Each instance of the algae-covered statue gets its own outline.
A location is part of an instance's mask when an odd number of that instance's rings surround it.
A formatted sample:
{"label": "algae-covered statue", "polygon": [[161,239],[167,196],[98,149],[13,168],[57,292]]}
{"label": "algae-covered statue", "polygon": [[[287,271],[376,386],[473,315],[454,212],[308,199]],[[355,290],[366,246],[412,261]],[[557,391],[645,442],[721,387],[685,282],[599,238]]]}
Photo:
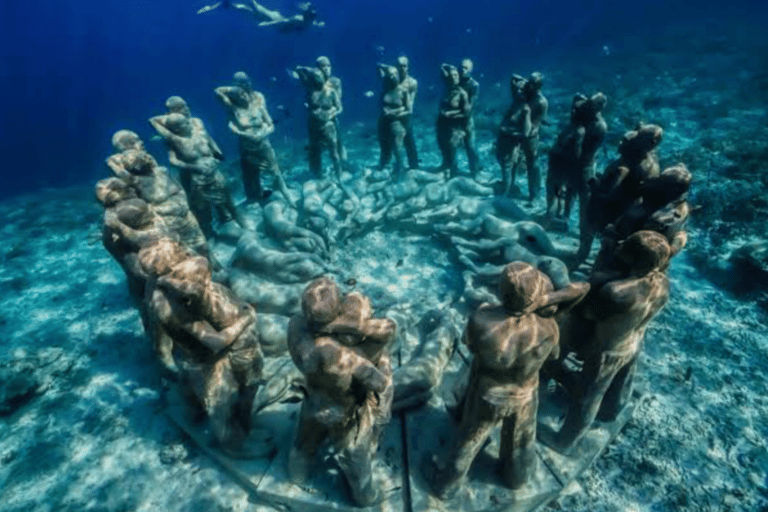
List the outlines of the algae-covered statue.
{"label": "algae-covered statue", "polygon": [[510,88],[512,99],[512,104],[504,114],[499,127],[495,148],[495,155],[500,168],[502,180],[500,194],[505,195],[516,194],[520,191],[515,184],[516,173],[522,142],[530,136],[532,131],[531,116],[531,109],[525,100],[523,89],[526,80],[518,75],[513,75],[510,81]]}
{"label": "algae-covered statue", "polygon": [[263,358],[256,329],[256,314],[252,307],[238,298],[227,288],[212,281],[207,261],[201,257],[179,257],[181,246],[168,240],[162,240],[141,250],[139,257],[146,272],[155,276],[152,288],[147,290],[147,307],[152,337],[168,337],[181,355],[178,362],[181,380],[187,394],[209,417],[213,433],[221,447],[229,456],[246,458],[263,454],[261,443],[257,443],[258,450],[249,444],[253,400],[261,377]]}
{"label": "algae-covered statue", "polygon": [[413,132],[412,115],[418,88],[418,81],[409,74],[409,59],[405,56],[400,56],[397,60],[397,69],[400,86],[408,93],[410,111],[405,115],[401,117],[401,121],[404,125],[406,129],[404,144],[408,162],[409,169],[419,169],[419,160],[415,137]]}
{"label": "algae-covered statue", "polygon": [[382,429],[389,419],[393,392],[391,365],[388,350],[396,335],[396,324],[389,319],[373,319],[369,300],[357,292],[342,297],[336,284],[328,278],[321,278],[308,285],[302,297],[302,314],[294,316],[289,323],[288,347],[294,362],[306,377],[307,394],[302,406],[293,444],[289,457],[288,476],[296,483],[305,483],[312,473],[312,463],[317,449],[327,438],[334,445],[338,464],[350,488],[353,500],[361,506],[371,505],[380,499],[381,490],[373,475],[373,463]]}
{"label": "algae-covered statue", "polygon": [[405,165],[405,147],[404,143],[408,127],[402,120],[409,116],[412,109],[409,92],[400,85],[397,68],[391,66],[379,65],[379,71],[382,77],[383,87],[381,98],[381,108],[378,121],[378,136],[380,147],[379,169],[385,169],[394,154],[395,162],[393,177],[399,180],[403,176]]}
{"label": "algae-covered statue", "polygon": [[612,223],[626,211],[640,195],[642,186],[646,180],[660,176],[660,169],[658,159],[654,151],[662,139],[663,131],[659,126],[650,124],[640,125],[637,129],[625,133],[619,145],[619,158],[608,165],[604,173],[592,184],[586,214],[586,223],[581,228],[579,249],[576,258],[579,263],[588,257],[596,234],[602,232],[606,226]]}
{"label": "algae-covered statue", "polygon": [[460,70],[460,86],[467,94],[468,106],[464,120],[464,128],[465,136],[463,140],[463,144],[467,158],[468,166],[473,177],[477,178],[477,174],[480,169],[479,157],[477,151],[475,141],[475,133],[474,112],[479,92],[479,83],[472,76],[472,72],[474,68],[474,64],[471,59],[466,58],[461,61]]}
{"label": "algae-covered statue", "polygon": [[638,231],[619,244],[614,255],[615,267],[606,271],[592,274],[592,291],[568,324],[565,344],[584,359],[583,368],[575,383],[566,384],[572,400],[560,431],[556,433],[546,430],[541,431],[542,441],[560,451],[570,451],[587,432],[596,418],[602,421],[613,421],[631,399],[633,378],[647,327],[654,316],[663,308],[669,297],[669,280],[661,269],[667,265],[670,255],[670,247],[665,237],[652,231]]}
{"label": "algae-covered statue", "polygon": [[207,237],[213,236],[212,215],[214,209],[221,225],[234,220],[243,228],[247,228],[247,223],[236,207],[227,180],[219,170],[219,148],[204,129],[194,123],[190,118],[178,113],[152,117],[150,122],[157,132],[164,138],[169,149],[169,160],[172,165],[184,171],[188,178],[189,206]]}
{"label": "algae-covered statue", "polygon": [[268,195],[262,190],[261,177],[262,172],[269,173],[274,176],[276,186],[288,201],[292,200],[279,167],[275,153],[268,138],[275,130],[273,121],[268,112],[264,95],[253,89],[250,78],[245,72],[239,71],[233,75],[234,86],[222,86],[215,89],[215,93],[225,106],[230,116],[229,128],[238,137],[243,184],[246,197],[249,201],[261,201]]}
{"label": "algae-covered statue", "polygon": [[606,96],[600,92],[589,98],[581,94],[576,94],[572,102],[570,123],[559,135],[549,154],[549,166],[546,183],[547,195],[547,213],[550,218],[555,217],[567,220],[569,218],[574,197],[579,197],[579,220],[580,230],[584,230],[586,225],[586,214],[589,197],[589,185],[594,176],[596,155],[603,142],[607,132],[607,125],[601,113],[607,102]]}
{"label": "algae-covered statue", "polygon": [[446,89],[443,97],[440,102],[436,127],[437,144],[442,156],[442,162],[440,168],[449,172],[449,178],[458,175],[458,165],[456,159],[457,148],[465,143],[467,136],[467,117],[470,112],[471,106],[467,92],[461,86],[461,79],[458,68],[448,64],[441,64],[441,73]]}
{"label": "algae-covered statue", "polygon": [[555,292],[549,278],[525,262],[513,262],[506,266],[499,287],[502,304],[482,304],[469,318],[463,340],[474,356],[469,382],[457,435],[449,453],[432,458],[427,467],[436,495],[448,498],[456,492],[493,429],[502,424],[500,455],[504,481],[513,489],[521,487],[536,470],[537,464],[535,449],[538,400],[539,370],[546,360],[558,357],[559,331],[556,318],[582,300],[590,288],[587,283],[575,283]]}
{"label": "algae-covered statue", "polygon": [[[186,195],[180,185],[172,179],[166,168],[159,166],[153,157],[132,141],[132,146],[107,158],[107,164],[117,178],[121,179],[132,188],[136,196],[149,204],[153,212],[160,217],[168,232],[176,235],[183,245],[208,258],[215,270],[221,268],[210,253],[205,236],[199,224],[189,208]],[[124,134],[117,139],[115,147],[119,150],[127,140],[131,142],[134,138]]]}

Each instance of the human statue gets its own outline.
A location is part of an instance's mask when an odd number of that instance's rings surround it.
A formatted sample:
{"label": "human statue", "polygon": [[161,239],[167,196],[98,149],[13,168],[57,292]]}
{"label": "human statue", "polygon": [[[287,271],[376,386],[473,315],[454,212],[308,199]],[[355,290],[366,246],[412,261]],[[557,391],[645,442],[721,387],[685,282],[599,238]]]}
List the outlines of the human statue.
{"label": "human statue", "polygon": [[601,114],[608,100],[603,93],[598,92],[589,98],[581,94],[575,95],[572,103],[570,123],[559,135],[549,154],[549,165],[546,183],[547,193],[547,214],[549,218],[558,218],[566,220],[569,218],[574,197],[579,197],[579,221],[580,231],[585,229],[587,220],[587,207],[589,200],[589,185],[595,174],[595,161],[598,150],[602,145],[607,132],[607,125]]}
{"label": "human statue", "polygon": [[227,180],[219,169],[218,148],[204,129],[196,128],[190,118],[178,113],[172,113],[167,115],[151,117],[150,122],[155,129],[165,140],[169,148],[169,160],[172,165],[187,172],[189,181],[189,205],[205,234],[210,237],[214,234],[212,225],[213,217],[212,212],[216,212],[220,223],[224,224],[233,220],[239,224],[241,228],[247,229],[248,223],[235,206]]}
{"label": "human statue", "polygon": [[284,201],[276,200],[267,204],[263,210],[264,227],[266,234],[279,243],[285,249],[291,251],[304,252],[327,256],[329,252],[325,239],[317,233],[298,224],[299,220],[299,212]]}
{"label": "human statue", "polygon": [[456,159],[457,148],[465,144],[467,124],[467,117],[471,110],[471,106],[467,92],[461,86],[461,81],[459,70],[454,66],[447,64],[441,64],[441,71],[442,77],[446,87],[445,93],[440,102],[436,128],[437,141],[442,157],[441,170],[449,170],[449,178],[458,175],[458,167]]}
{"label": "human statue", "polygon": [[288,463],[289,478],[295,483],[304,484],[310,476],[317,449],[327,438],[335,449],[336,460],[348,484],[354,502],[361,506],[369,506],[381,499],[381,483],[374,480],[373,464],[382,428],[389,421],[393,390],[389,348],[396,336],[396,324],[389,319],[373,319],[370,303],[366,297],[355,292],[342,297],[336,284],[328,278],[321,278],[309,284],[302,297],[302,314],[294,316],[289,323],[288,347],[293,361],[306,378],[306,396],[303,402]]}
{"label": "human statue", "polygon": [[262,190],[261,173],[268,173],[274,176],[276,186],[288,201],[293,201],[279,167],[275,153],[268,138],[275,130],[273,121],[267,110],[264,96],[259,92],[253,90],[250,78],[245,72],[239,71],[233,75],[233,86],[223,86],[215,88],[215,93],[227,109],[230,117],[229,128],[238,137],[242,175],[245,196],[248,201],[262,201],[270,195]]}
{"label": "human statue", "polygon": [[531,132],[521,143],[522,154],[525,158],[528,175],[529,201],[533,202],[538,195],[541,186],[540,179],[540,174],[537,163],[540,127],[544,121],[548,111],[548,101],[541,91],[543,80],[543,74],[534,71],[523,85],[523,96],[530,109]]}
{"label": "human statue", "polygon": [[[165,105],[168,114],[180,114],[186,118],[191,122],[194,132],[207,139],[210,148],[215,158],[220,161],[224,161],[224,155],[220,148],[208,133],[202,120],[192,116],[190,108],[184,99],[179,96],[171,96],[166,100]],[[179,181],[189,197],[191,190],[190,173],[188,169],[182,168],[178,168],[178,173]],[[161,120],[167,116],[159,116]]]}
{"label": "human statue", "polygon": [[300,252],[286,252],[268,247],[260,240],[254,232],[246,232],[239,240],[230,265],[235,268],[246,270],[275,283],[284,284],[305,283],[326,273],[337,270],[314,253]]}
{"label": "human statue", "polygon": [[520,192],[515,183],[516,173],[520,156],[522,142],[531,136],[532,131],[531,114],[531,109],[525,99],[523,87],[526,82],[524,78],[518,75],[513,75],[510,81],[510,87],[512,98],[512,104],[504,114],[499,127],[495,148],[496,158],[501,170],[502,182],[501,195],[516,195]]}
{"label": "human statue", "polygon": [[210,252],[206,239],[195,217],[190,210],[185,193],[179,184],[172,179],[166,169],[158,165],[154,158],[142,149],[126,149],[107,158],[106,163],[115,175],[130,185],[137,197],[149,204],[153,212],[160,217],[168,232],[178,236],[180,243],[208,259],[214,269],[218,271],[221,267]]}
{"label": "human statue", "polygon": [[687,244],[687,235],[684,228],[690,213],[690,207],[687,200],[687,193],[690,188],[692,177],[685,165],[681,163],[666,169],[657,177],[646,180],[640,188],[640,197],[613,223],[608,225],[603,233],[601,248],[595,260],[595,269],[612,266],[611,261],[617,244],[637,231],[646,230],[654,231],[663,235],[670,245],[670,259],[678,254]]}
{"label": "human statue", "polygon": [[341,110],[340,98],[337,89],[325,79],[324,75],[319,69],[302,66],[296,66],[295,71],[307,90],[308,126],[309,142],[308,147],[309,167],[314,176],[318,178],[322,177],[322,150],[327,150],[332,162],[334,173],[334,178],[341,184],[342,159],[339,151],[338,132],[338,124],[335,118]]}
{"label": "human statue", "polygon": [[311,2],[304,2],[297,4],[299,12],[291,16],[286,17],[278,11],[269,9],[254,0],[235,2],[231,0],[223,0],[200,8],[196,14],[203,14],[220,8],[225,9],[230,8],[237,9],[250,14],[255,17],[260,27],[274,27],[281,33],[289,33],[300,32],[312,27],[323,27],[325,23],[317,19],[317,10]]}
{"label": "human statue", "polygon": [[420,167],[416,142],[413,130],[413,109],[418,89],[418,81],[409,74],[409,59],[405,56],[400,56],[397,60],[397,69],[400,86],[406,91],[409,97],[409,103],[410,109],[407,114],[401,117],[401,121],[406,129],[406,133],[404,141],[405,150],[408,161],[408,165],[409,169],[417,169]]}
{"label": "human statue", "polygon": [[394,154],[395,165],[393,176],[398,180],[403,177],[405,165],[405,150],[404,143],[408,128],[403,119],[410,116],[412,109],[409,92],[400,85],[397,68],[379,64],[379,71],[382,78],[383,87],[381,95],[381,108],[378,120],[378,136],[380,147],[379,169],[385,168]]}
{"label": "human statue", "polygon": [[472,76],[474,65],[471,59],[466,58],[462,60],[460,70],[460,86],[467,94],[468,106],[464,122],[465,126],[464,130],[466,134],[463,140],[463,145],[467,156],[468,166],[473,177],[477,177],[477,174],[480,169],[479,159],[476,148],[475,139],[475,128],[473,112],[476,106],[479,90],[479,83]]}
{"label": "human statue", "polygon": [[223,451],[233,457],[247,458],[261,455],[259,439],[254,446],[248,438],[251,428],[253,400],[261,377],[263,358],[256,330],[256,314],[252,307],[238,298],[227,288],[212,281],[207,261],[200,257],[190,257],[178,262],[168,261],[168,255],[178,251],[169,240],[143,249],[138,256],[146,272],[156,276],[153,289],[149,290],[147,299],[150,322],[153,326],[153,334],[169,337],[178,350],[181,379],[189,398],[209,417],[213,434]]}
{"label": "human statue", "polygon": [[474,357],[460,421],[452,447],[444,454],[438,454],[427,461],[428,477],[437,496],[447,498],[455,494],[464,481],[472,463],[495,427],[502,425],[500,450],[501,470],[505,484],[514,489],[521,487],[535,473],[537,466],[535,447],[537,422],[539,371],[546,360],[557,357],[559,334],[557,318],[581,301],[589,290],[587,283],[574,283],[556,292],[547,277],[527,263],[514,261],[506,266],[499,285],[502,304],[482,304],[469,318],[463,339]]}
{"label": "human statue", "polygon": [[654,150],[662,140],[663,131],[658,125],[642,124],[635,129],[625,133],[619,145],[619,158],[609,164],[602,175],[592,183],[586,215],[586,223],[580,234],[580,243],[576,258],[577,262],[585,261],[590,252],[596,233],[602,233],[606,226],[612,223],[633,204],[640,194],[641,186],[646,180],[659,176],[661,170]]}
{"label": "human statue", "polygon": [[111,141],[116,154],[130,149],[142,151],[145,151],[145,147],[143,142],[135,132],[129,130],[121,129],[114,133]]}
{"label": "human statue", "polygon": [[105,209],[102,227],[102,242],[105,248],[121,267],[126,275],[129,294],[139,308],[143,299],[146,282],[148,277],[138,262],[138,253],[141,248],[159,238],[172,236],[146,202],[137,198],[134,190],[124,181],[115,177],[99,180],[95,188],[96,197]]}
{"label": "human statue", "polygon": [[342,131],[339,125],[339,116],[343,111],[342,83],[340,78],[333,75],[331,63],[329,58],[325,56],[319,56],[316,60],[316,66],[320,71],[326,84],[335,90],[338,98],[338,109],[333,117],[336,127],[336,137],[338,152],[342,163],[346,161],[347,155],[342,139]]}
{"label": "human statue", "polygon": [[568,453],[591,428],[594,420],[613,421],[631,399],[633,378],[647,328],[650,322],[669,299],[669,280],[661,269],[666,266],[670,255],[670,247],[663,235],[650,231],[638,231],[616,246],[615,258],[619,272],[601,282],[593,279],[592,289],[579,310],[572,313],[577,319],[568,335],[574,348],[584,361],[577,386],[571,386],[572,400],[560,431],[542,430],[540,440],[558,450]]}

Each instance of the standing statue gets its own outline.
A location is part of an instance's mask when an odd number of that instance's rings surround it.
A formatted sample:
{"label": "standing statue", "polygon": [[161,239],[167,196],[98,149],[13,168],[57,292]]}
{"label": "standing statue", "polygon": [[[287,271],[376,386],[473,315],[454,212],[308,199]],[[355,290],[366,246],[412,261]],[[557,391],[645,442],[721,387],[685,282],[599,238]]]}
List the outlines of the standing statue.
{"label": "standing statue", "polygon": [[471,108],[467,92],[460,86],[460,75],[458,69],[454,66],[446,64],[441,64],[441,72],[446,88],[445,94],[440,103],[436,127],[437,141],[442,157],[441,170],[449,170],[449,177],[455,177],[458,173],[458,166],[456,160],[456,153],[459,146],[465,144],[467,124],[466,120]]}
{"label": "standing statue", "polygon": [[471,59],[466,58],[462,60],[460,70],[460,86],[467,94],[468,106],[464,120],[464,130],[466,135],[463,140],[464,149],[465,149],[469,168],[472,176],[476,178],[480,167],[475,141],[475,127],[473,114],[475,109],[479,91],[479,83],[471,75],[474,65]]}
{"label": "standing statue", "polygon": [[308,146],[309,168],[313,175],[318,178],[322,177],[322,150],[327,149],[333,165],[335,178],[340,181],[341,175],[341,157],[339,151],[339,146],[336,116],[341,110],[340,98],[337,91],[324,77],[323,73],[319,69],[302,66],[296,66],[295,71],[307,90],[308,126],[309,142]]}
{"label": "standing statue", "polygon": [[317,448],[328,438],[336,450],[337,462],[349,485],[353,499],[358,505],[367,506],[379,501],[381,490],[373,478],[373,463],[382,429],[389,419],[393,394],[392,373],[388,350],[396,335],[396,325],[389,319],[373,319],[369,300],[358,293],[351,293],[342,298],[336,283],[326,278],[321,278],[308,285],[302,297],[302,314],[293,317],[289,324],[288,343],[289,351],[296,365],[306,377],[307,394],[303,403],[289,460],[288,474],[292,481],[298,484],[306,483]]}
{"label": "standing statue", "polygon": [[409,92],[400,85],[397,68],[385,65],[379,65],[379,71],[383,81],[383,88],[381,96],[381,108],[378,121],[378,136],[380,147],[379,169],[386,168],[394,153],[395,161],[395,167],[393,175],[397,180],[401,179],[404,172],[405,162],[405,152],[404,143],[408,128],[403,119],[409,117],[412,110]]}
{"label": "standing statue", "polygon": [[663,308],[669,297],[669,280],[661,269],[666,266],[670,256],[670,247],[663,235],[649,231],[639,231],[618,245],[614,258],[617,265],[612,275],[607,274],[601,279],[591,278],[593,288],[587,299],[575,314],[579,319],[571,325],[579,325],[578,332],[568,332],[568,337],[575,340],[575,350],[585,359],[578,386],[571,386],[572,401],[561,429],[558,433],[542,430],[541,435],[542,441],[560,451],[568,451],[587,433],[594,420],[611,421],[615,419],[631,398],[633,378],[647,327],[654,316]]}
{"label": "standing statue", "polygon": [[227,288],[212,281],[207,261],[203,258],[192,256],[177,262],[168,255],[178,254],[181,247],[167,239],[141,250],[139,258],[146,272],[156,277],[152,287],[147,290],[147,304],[152,336],[169,338],[182,354],[180,361],[182,382],[188,395],[209,417],[213,433],[222,449],[230,456],[246,458],[262,454],[249,444],[248,436],[251,428],[253,402],[263,367],[263,358],[256,329],[256,314],[252,307],[238,298]]}
{"label": "standing statue", "polygon": [[337,110],[333,118],[336,129],[336,133],[337,149],[342,162],[346,162],[347,154],[342,139],[342,132],[340,128],[338,116],[343,112],[342,91],[342,86],[341,79],[332,75],[332,70],[331,63],[328,57],[321,56],[316,59],[316,65],[322,74],[326,84],[336,92],[338,99],[338,105]]}
{"label": "standing statue", "polygon": [[189,183],[189,205],[203,231],[209,237],[213,235],[212,218],[212,209],[216,211],[221,225],[234,220],[243,228],[247,228],[247,223],[235,206],[226,178],[219,170],[219,160],[216,156],[218,148],[204,129],[196,128],[191,119],[179,113],[173,113],[151,118],[150,122],[155,129],[165,140],[169,148],[169,160],[172,165],[187,172]]}
{"label": "standing statue", "polygon": [[433,457],[428,466],[434,490],[439,497],[449,497],[459,489],[474,460],[495,427],[502,423],[500,454],[504,481],[513,489],[521,487],[535,471],[537,466],[535,449],[538,400],[539,370],[546,360],[557,357],[559,334],[556,318],[582,300],[590,288],[587,283],[574,283],[559,291],[553,291],[552,283],[546,276],[527,263],[515,262],[506,266],[499,287],[502,305],[483,304],[470,316],[463,340],[474,356],[462,414],[455,441],[447,457]]}
{"label": "standing statue", "polygon": [[579,221],[580,231],[585,229],[587,207],[589,200],[589,185],[595,174],[595,160],[597,152],[602,145],[607,132],[607,125],[601,113],[608,101],[603,93],[596,93],[590,99],[581,94],[575,95],[572,105],[570,123],[559,135],[549,154],[549,166],[546,183],[547,193],[547,213],[549,217],[569,218],[574,197],[578,195],[579,203]]}
{"label": "standing statue", "polygon": [[[224,157],[223,153],[216,143],[209,135],[202,120],[198,118],[192,117],[191,111],[185,100],[179,96],[171,96],[165,101],[165,106],[169,114],[180,114],[186,118],[191,122],[194,132],[205,138],[215,158],[220,161],[224,161]],[[185,168],[178,168],[178,172],[179,180],[187,195],[191,194],[191,181],[190,171]],[[159,116],[161,120],[167,117],[167,116]],[[169,153],[171,149],[169,146]]]}
{"label": "standing statue", "polygon": [[273,173],[277,187],[288,201],[292,200],[278,165],[275,153],[268,139],[275,130],[273,122],[267,110],[264,96],[252,88],[251,81],[246,73],[239,71],[234,74],[234,86],[223,86],[215,89],[215,93],[227,108],[230,116],[229,129],[238,136],[243,184],[246,198],[250,201],[260,201],[269,196],[262,192],[261,172]]}
{"label": "standing statue", "polygon": [[408,165],[409,169],[419,169],[419,160],[415,137],[413,131],[413,110],[418,88],[418,83],[416,79],[409,75],[409,59],[405,56],[400,56],[397,60],[397,69],[400,86],[407,92],[409,99],[409,110],[407,114],[401,117],[401,121],[405,127],[406,131],[404,142],[405,149],[408,161]]}
{"label": "standing statue", "polygon": [[496,158],[500,167],[502,178],[502,184],[501,195],[519,194],[519,190],[515,183],[516,173],[520,156],[522,142],[531,136],[532,127],[531,120],[531,109],[526,100],[522,90],[526,80],[518,75],[513,75],[510,81],[510,87],[512,98],[512,104],[505,113],[500,124],[496,144]]}
{"label": "standing statue", "polygon": [[540,188],[540,174],[537,163],[540,127],[545,119],[548,109],[548,102],[541,90],[544,76],[540,73],[533,72],[523,86],[523,95],[530,110],[531,129],[529,134],[521,143],[521,149],[526,161],[528,176],[529,201],[533,202],[538,195]]}
{"label": "standing statue", "polygon": [[589,254],[596,234],[601,233],[630,207],[640,195],[641,186],[646,180],[660,176],[660,169],[658,159],[654,151],[662,139],[663,131],[659,126],[650,124],[640,124],[637,129],[626,133],[619,145],[619,158],[608,165],[604,172],[592,185],[586,215],[586,226],[583,226],[580,235],[580,243],[576,258],[579,263],[585,260]]}

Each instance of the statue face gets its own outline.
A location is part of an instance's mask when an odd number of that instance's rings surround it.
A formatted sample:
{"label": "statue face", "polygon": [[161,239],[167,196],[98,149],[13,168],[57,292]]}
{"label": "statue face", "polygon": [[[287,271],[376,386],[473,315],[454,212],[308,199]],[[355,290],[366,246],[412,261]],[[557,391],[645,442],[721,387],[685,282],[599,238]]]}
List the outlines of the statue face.
{"label": "statue face", "polygon": [[326,62],[324,61],[318,65],[318,70],[319,68],[324,78],[327,79],[331,76],[331,71],[332,71],[330,62]]}
{"label": "statue face", "polygon": [[408,74],[409,68],[408,61],[404,59],[399,59],[398,61],[397,68],[398,74],[400,79],[404,79]]}
{"label": "statue face", "polygon": [[462,61],[461,66],[461,76],[466,77],[470,76],[471,73],[473,69],[473,64],[471,60],[467,59],[466,59]]}
{"label": "statue face", "polygon": [[460,81],[460,76],[458,70],[454,68],[453,67],[450,71],[450,80],[453,86],[454,85],[458,85]]}

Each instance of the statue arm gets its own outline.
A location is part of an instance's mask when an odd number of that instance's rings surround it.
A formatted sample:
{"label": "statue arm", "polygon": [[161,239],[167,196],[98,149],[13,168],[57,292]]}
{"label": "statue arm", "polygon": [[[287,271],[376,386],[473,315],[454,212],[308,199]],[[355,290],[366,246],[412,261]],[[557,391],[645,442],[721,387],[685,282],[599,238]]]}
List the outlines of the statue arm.
{"label": "statue arm", "polygon": [[163,138],[172,140],[176,136],[166,128],[164,124],[165,119],[166,115],[162,115],[158,116],[154,116],[148,120],[153,127]]}
{"label": "statue arm", "polygon": [[232,88],[227,86],[222,86],[221,87],[217,87],[214,91],[216,95],[228,108],[233,109],[234,107],[232,103],[226,93]]}
{"label": "statue arm", "polygon": [[206,137],[209,146],[213,153],[215,158],[220,161],[225,161],[224,155],[222,151],[218,145],[210,135],[206,133]]}
{"label": "statue arm", "polygon": [[133,177],[131,173],[127,171],[121,162],[120,163],[119,155],[113,155],[108,157],[106,161],[107,166],[110,168],[117,177],[129,183],[133,183]]}

